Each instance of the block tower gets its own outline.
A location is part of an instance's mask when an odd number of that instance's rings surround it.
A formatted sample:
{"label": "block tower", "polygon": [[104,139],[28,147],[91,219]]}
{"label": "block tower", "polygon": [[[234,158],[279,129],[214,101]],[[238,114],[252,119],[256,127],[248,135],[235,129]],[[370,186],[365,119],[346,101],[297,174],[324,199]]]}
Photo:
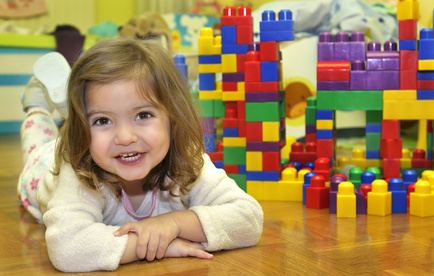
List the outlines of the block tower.
{"label": "block tower", "polygon": [[[281,10],[276,21],[276,14],[272,11],[265,11],[260,22],[260,42],[253,42],[253,20],[250,7],[241,6],[237,10],[232,7],[225,7],[221,19],[221,38],[213,38],[210,29],[202,29],[199,41],[199,101],[206,114],[202,119],[204,124],[212,127],[205,128],[205,137],[207,141],[207,151],[218,168],[224,168],[230,177],[234,178],[239,186],[245,190],[254,189],[253,193],[257,192],[259,198],[263,196],[263,182],[279,182],[282,168],[280,150],[285,144],[285,107],[284,103],[285,95],[282,88],[281,75],[281,56],[278,41],[293,40],[292,13],[288,10]],[[214,125],[216,117],[223,117],[223,144],[216,147],[212,137],[214,133]],[[218,114],[209,111],[216,110],[216,105],[224,111]],[[221,73],[221,83],[216,82],[216,73]],[[219,50],[214,50],[220,44]]]}

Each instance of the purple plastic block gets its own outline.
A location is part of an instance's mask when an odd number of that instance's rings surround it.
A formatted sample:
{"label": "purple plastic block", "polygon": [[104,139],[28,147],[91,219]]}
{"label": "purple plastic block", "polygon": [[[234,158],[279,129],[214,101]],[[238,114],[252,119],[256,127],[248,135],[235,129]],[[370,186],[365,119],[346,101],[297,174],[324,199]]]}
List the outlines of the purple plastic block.
{"label": "purple plastic block", "polygon": [[244,80],[244,73],[223,73],[222,76],[222,81],[225,82],[243,82]]}
{"label": "purple plastic block", "polygon": [[366,44],[364,40],[364,33],[359,31],[357,31],[352,33],[351,37],[350,50],[350,61],[357,60],[365,60],[366,56]]}
{"label": "purple plastic block", "polygon": [[398,51],[396,51],[397,46],[396,42],[389,41],[384,44],[385,51],[367,51],[366,56],[366,70],[400,70],[400,56]]}
{"label": "purple plastic block", "polygon": [[275,102],[283,100],[285,96],[284,91],[279,91],[281,92],[249,92],[245,93],[245,101],[248,102]]}
{"label": "purple plastic block", "polygon": [[316,133],[316,125],[307,125],[309,124],[305,125],[305,133],[307,134]]}
{"label": "purple plastic block", "polygon": [[367,202],[365,197],[360,193],[357,192],[355,193],[356,197],[356,214],[366,214],[367,212]]}
{"label": "purple plastic block", "polygon": [[317,91],[321,90],[328,91],[339,90],[337,91],[344,90],[349,90],[350,88],[350,82],[348,81],[318,81],[317,84]]}
{"label": "purple plastic block", "polygon": [[348,35],[348,33],[344,32],[339,32],[335,35],[334,52],[334,60],[337,61],[346,61],[350,60],[350,45]]}
{"label": "purple plastic block", "polygon": [[369,42],[367,47],[367,51],[381,51],[381,43],[377,41],[372,41],[370,42]]}
{"label": "purple plastic block", "polygon": [[362,60],[355,60],[351,61],[351,70],[354,71],[364,71],[365,69],[365,64],[364,59]]}
{"label": "purple plastic block", "polygon": [[265,152],[276,151],[280,151],[280,147],[278,142],[247,142],[246,145],[246,151],[260,151]]}
{"label": "purple plastic block", "polygon": [[259,52],[260,50],[260,43],[258,42],[252,42],[248,44],[248,49],[249,53],[251,51],[255,51]]}
{"label": "purple plastic block", "polygon": [[400,71],[383,71],[382,86],[382,90],[399,90],[400,88]]}
{"label": "purple plastic block", "polygon": [[350,90],[368,90],[367,87],[367,71],[352,71],[354,70],[350,71]]}
{"label": "purple plastic block", "polygon": [[336,214],[337,212],[337,191],[330,191],[329,194],[329,214]]}
{"label": "purple plastic block", "polygon": [[346,178],[344,176],[340,175],[333,175],[330,182],[330,191],[338,191],[338,186],[341,182],[346,181]]}
{"label": "purple plastic block", "polygon": [[318,52],[318,61],[332,61],[334,60],[333,53],[333,37],[331,33],[327,32],[323,32],[319,35]]}
{"label": "purple plastic block", "polygon": [[214,118],[212,117],[202,117],[200,118],[204,134],[215,134]]}
{"label": "purple plastic block", "polygon": [[262,151],[262,142],[247,142],[246,145],[246,151]]}
{"label": "purple plastic block", "polygon": [[392,51],[397,51],[397,43],[394,41],[386,41],[384,44],[384,50],[385,52]]}
{"label": "purple plastic block", "polygon": [[383,90],[382,80],[383,78],[383,71],[366,71],[367,76],[366,79],[366,90]]}

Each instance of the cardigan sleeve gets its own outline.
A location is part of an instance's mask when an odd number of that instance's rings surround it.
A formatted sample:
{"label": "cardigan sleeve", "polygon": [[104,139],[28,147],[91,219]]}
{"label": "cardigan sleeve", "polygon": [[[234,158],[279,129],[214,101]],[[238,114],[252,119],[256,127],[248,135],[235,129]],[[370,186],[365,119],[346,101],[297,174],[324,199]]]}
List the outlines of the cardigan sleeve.
{"label": "cardigan sleeve", "polygon": [[116,237],[112,234],[120,227],[107,225],[103,223],[103,213],[106,211],[107,199],[110,195],[109,193],[101,194],[82,185],[69,164],[64,164],[61,169],[59,176],[53,178],[57,183],[56,189],[53,189],[50,199],[47,204],[47,210],[43,216],[44,222],[46,226],[46,240],[49,257],[53,265],[59,270],[66,272],[85,272],[97,270],[115,270],[119,265],[127,244],[128,236]]}
{"label": "cardigan sleeve", "polygon": [[263,227],[263,212],[259,203],[252,197],[239,188],[235,181],[228,177],[224,170],[215,168],[208,155],[204,154],[205,163],[200,176],[191,189],[188,195],[189,209],[197,214],[207,238],[207,242],[204,245],[207,251],[215,251],[252,246],[258,243],[262,233]]}

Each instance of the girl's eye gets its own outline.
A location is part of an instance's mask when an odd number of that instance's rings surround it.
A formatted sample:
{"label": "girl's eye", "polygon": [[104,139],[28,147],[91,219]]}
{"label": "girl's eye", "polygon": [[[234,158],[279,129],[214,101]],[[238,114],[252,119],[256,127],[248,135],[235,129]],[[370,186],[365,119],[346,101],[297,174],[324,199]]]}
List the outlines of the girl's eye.
{"label": "girl's eye", "polygon": [[106,125],[110,123],[110,120],[108,118],[102,117],[103,118],[99,118],[95,120],[93,124],[96,125]]}
{"label": "girl's eye", "polygon": [[137,118],[141,120],[148,119],[154,116],[151,113],[147,112],[140,112],[137,116]]}

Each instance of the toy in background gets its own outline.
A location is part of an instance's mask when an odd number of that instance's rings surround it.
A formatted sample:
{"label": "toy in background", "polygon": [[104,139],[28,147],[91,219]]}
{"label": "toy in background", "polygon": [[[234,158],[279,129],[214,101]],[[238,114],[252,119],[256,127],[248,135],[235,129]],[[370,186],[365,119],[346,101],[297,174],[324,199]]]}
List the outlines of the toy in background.
{"label": "toy in background", "polygon": [[196,4],[190,11],[191,14],[197,14],[215,17],[220,17],[221,13],[222,7],[217,0],[195,0]]}
{"label": "toy in background", "polygon": [[119,37],[135,38],[144,39],[142,38],[151,39],[156,39],[161,41],[168,49],[172,49],[172,36],[170,32],[169,27],[167,23],[163,17],[159,13],[153,12],[148,12],[141,15],[133,17],[124,25],[119,28],[118,33]]}

